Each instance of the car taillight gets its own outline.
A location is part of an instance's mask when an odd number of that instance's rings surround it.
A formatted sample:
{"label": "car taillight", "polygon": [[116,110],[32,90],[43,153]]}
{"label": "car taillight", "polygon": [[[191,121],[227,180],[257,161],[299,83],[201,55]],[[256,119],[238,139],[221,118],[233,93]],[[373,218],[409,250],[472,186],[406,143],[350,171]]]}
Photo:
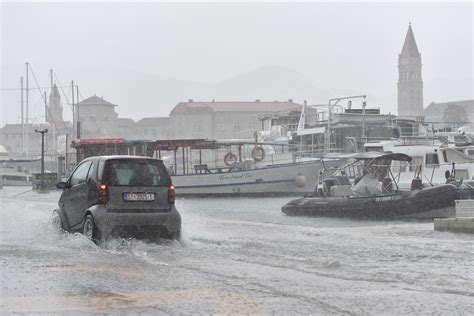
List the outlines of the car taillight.
{"label": "car taillight", "polygon": [[109,198],[108,189],[107,185],[102,183],[100,184],[99,185],[99,199],[98,197],[99,202],[104,204],[108,203]]}
{"label": "car taillight", "polygon": [[176,198],[175,186],[172,184],[171,184],[168,189],[168,201],[171,205],[172,204],[175,202]]}

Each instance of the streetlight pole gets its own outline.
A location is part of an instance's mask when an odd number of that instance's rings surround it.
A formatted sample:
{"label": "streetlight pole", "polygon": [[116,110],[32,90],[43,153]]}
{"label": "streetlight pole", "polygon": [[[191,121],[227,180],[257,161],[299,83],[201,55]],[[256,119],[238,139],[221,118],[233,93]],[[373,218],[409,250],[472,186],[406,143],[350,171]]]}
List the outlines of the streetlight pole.
{"label": "streetlight pole", "polygon": [[41,177],[40,192],[45,192],[44,179],[44,141],[45,133],[49,132],[48,131],[48,129],[45,129],[41,130],[35,129],[35,132],[40,133],[41,135],[42,140],[41,145]]}

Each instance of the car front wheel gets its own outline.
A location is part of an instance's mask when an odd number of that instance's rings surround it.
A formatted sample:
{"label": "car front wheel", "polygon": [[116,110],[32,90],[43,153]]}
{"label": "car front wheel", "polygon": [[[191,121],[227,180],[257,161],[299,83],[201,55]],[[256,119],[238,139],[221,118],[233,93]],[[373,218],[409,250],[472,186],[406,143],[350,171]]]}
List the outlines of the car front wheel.
{"label": "car front wheel", "polygon": [[52,220],[52,225],[54,230],[58,232],[64,232],[65,230],[64,226],[62,222],[62,219],[58,211],[56,210],[53,211]]}
{"label": "car front wheel", "polygon": [[97,228],[93,219],[92,215],[87,215],[84,221],[83,232],[84,235],[95,243],[98,244],[100,241],[100,233]]}
{"label": "car front wheel", "polygon": [[175,232],[168,235],[168,239],[175,240],[179,242],[181,241],[181,230],[179,230]]}

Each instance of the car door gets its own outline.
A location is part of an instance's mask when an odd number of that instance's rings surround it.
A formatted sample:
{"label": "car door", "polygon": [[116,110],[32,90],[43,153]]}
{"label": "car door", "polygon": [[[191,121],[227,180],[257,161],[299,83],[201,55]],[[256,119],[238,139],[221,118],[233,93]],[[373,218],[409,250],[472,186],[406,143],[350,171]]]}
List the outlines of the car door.
{"label": "car door", "polygon": [[84,216],[84,212],[88,206],[88,199],[89,187],[87,183],[88,175],[92,166],[93,161],[85,161],[77,167],[69,179],[67,192],[65,192],[64,207],[67,219],[71,227],[73,227],[81,223]]}

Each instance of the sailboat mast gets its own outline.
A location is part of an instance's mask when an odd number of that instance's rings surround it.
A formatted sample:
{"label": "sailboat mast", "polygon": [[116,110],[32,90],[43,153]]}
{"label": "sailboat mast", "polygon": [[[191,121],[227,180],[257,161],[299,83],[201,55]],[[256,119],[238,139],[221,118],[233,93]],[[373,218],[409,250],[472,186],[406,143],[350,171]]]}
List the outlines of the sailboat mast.
{"label": "sailboat mast", "polygon": [[30,63],[26,62],[26,82],[25,99],[26,103],[25,107],[26,117],[26,129],[25,146],[25,150],[26,154],[28,152],[29,140],[29,64]]}
{"label": "sailboat mast", "polygon": [[73,118],[73,132],[75,136],[74,138],[77,139],[77,127],[76,122],[77,122],[76,118],[75,107],[74,100],[75,102],[74,91],[74,81],[71,81],[72,98],[72,102]]}
{"label": "sailboat mast", "polygon": [[76,86],[76,105],[77,125],[77,129],[76,134],[77,132],[77,138],[80,139],[81,137],[81,126],[80,115],[79,98],[79,88],[77,84]]}
{"label": "sailboat mast", "polygon": [[21,106],[21,145],[22,153],[26,152],[25,151],[25,126],[24,107],[24,102],[23,95],[24,97],[23,86],[23,76],[21,76],[20,80]]}

